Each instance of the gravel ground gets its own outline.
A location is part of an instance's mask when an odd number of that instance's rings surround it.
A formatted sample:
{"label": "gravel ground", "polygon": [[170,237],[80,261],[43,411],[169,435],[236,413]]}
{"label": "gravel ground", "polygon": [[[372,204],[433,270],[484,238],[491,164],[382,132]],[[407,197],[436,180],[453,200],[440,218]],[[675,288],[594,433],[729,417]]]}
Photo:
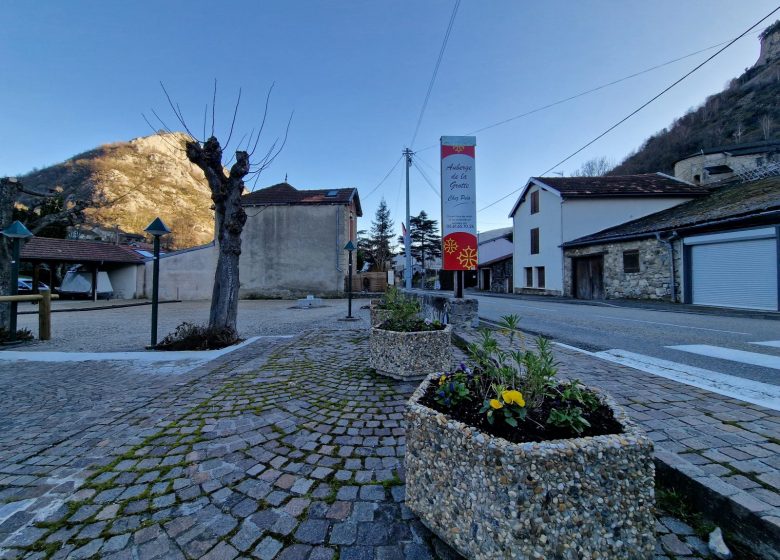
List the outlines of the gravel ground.
{"label": "gravel ground", "polygon": [[[108,352],[131,351],[141,351],[150,341],[151,305],[83,311],[61,311],[52,313],[52,339],[48,341],[38,341],[15,347],[12,350],[37,351]],[[299,309],[295,307],[296,302],[287,300],[240,300],[238,315],[238,327],[241,338],[262,335],[279,335],[296,334],[312,328],[353,328],[367,327],[369,323],[368,311],[359,308],[369,303],[367,299],[353,300],[353,315],[361,320],[353,322],[338,321],[347,315],[347,300],[323,300],[323,307],[307,309]],[[159,308],[158,340],[162,338],[183,322],[206,323],[208,319],[209,301],[188,301],[161,304]],[[18,328],[29,328],[37,338],[38,320],[36,313],[19,315]],[[122,304],[127,302],[64,302],[54,302],[54,309],[70,309],[92,305]],[[20,311],[35,310],[32,306],[20,306]]]}

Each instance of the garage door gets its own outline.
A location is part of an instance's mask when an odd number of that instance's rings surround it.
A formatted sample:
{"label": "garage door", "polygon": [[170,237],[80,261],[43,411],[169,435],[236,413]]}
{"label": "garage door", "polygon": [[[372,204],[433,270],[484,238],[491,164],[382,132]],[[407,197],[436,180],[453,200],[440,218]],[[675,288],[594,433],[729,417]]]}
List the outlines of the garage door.
{"label": "garage door", "polygon": [[778,310],[777,242],[775,238],[761,239],[735,240],[691,246],[692,292],[692,300],[694,304],[727,307],[774,310]]}

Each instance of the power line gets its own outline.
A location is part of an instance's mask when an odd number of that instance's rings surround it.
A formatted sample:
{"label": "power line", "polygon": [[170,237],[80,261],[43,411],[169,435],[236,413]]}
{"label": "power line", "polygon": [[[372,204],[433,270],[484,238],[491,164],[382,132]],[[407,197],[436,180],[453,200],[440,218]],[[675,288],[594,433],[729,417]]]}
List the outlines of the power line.
{"label": "power line", "polygon": [[[480,128],[466,134],[471,135],[491,129],[570,101],[601,90],[669,65],[724,45],[730,41],[725,41],[659,64],[609,82],[544,105]],[[417,151],[418,153],[438,146],[438,144],[431,144]]]}
{"label": "power line", "polygon": [[414,132],[412,139],[409,146],[413,147],[431,94],[437,75],[448,41],[461,0],[456,0],[453,10],[438,56],[431,79],[429,83],[428,87],[417,123]]}
{"label": "power line", "polygon": [[420,166],[418,165],[416,160],[412,160],[412,162],[415,167],[429,186],[436,196],[440,196],[439,190],[436,188],[431,180]]}
{"label": "power line", "polygon": [[[778,6],[739,35],[730,41],[717,51],[657,94],[634,110],[578,149],[539,175],[537,176],[544,176],[593,144],[656,100],[697,71],[755,28],[775,13],[780,10],[780,6]],[[481,212],[520,191],[523,188],[520,188],[478,210]]]}
{"label": "power line", "polygon": [[395,169],[400,162],[403,156],[401,156],[396,161],[387,173],[383,178],[363,199],[364,200],[368,199],[376,190],[380,188],[382,184],[386,181]]}

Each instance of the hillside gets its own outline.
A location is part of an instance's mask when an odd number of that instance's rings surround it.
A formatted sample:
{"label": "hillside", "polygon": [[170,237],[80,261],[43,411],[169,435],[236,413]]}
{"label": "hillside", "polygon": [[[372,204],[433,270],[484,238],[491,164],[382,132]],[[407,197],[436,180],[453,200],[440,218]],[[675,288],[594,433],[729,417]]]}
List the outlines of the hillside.
{"label": "hillside", "polygon": [[774,139],[780,135],[780,37],[780,20],[764,31],[761,36],[761,53],[757,62],[736,79],[732,80],[724,91],[711,96],[698,108],[689,110],[685,115],[677,119],[668,127],[648,138],[638,150],[630,155],[608,174],[615,175],[647,173],[659,171],[672,174],[675,161],[703,149],[729,144]]}
{"label": "hillside", "polygon": [[173,231],[172,247],[181,248],[207,243],[214,238],[214,215],[209,190],[202,171],[188,161],[184,152],[184,144],[187,136],[181,133],[154,135],[102,146],[41,170],[34,171],[20,178],[25,184],[39,189],[62,187],[64,196],[73,195],[81,199],[115,201],[103,207],[86,211],[87,224],[106,230],[118,227],[127,233],[143,233],[143,229],[158,215]]}

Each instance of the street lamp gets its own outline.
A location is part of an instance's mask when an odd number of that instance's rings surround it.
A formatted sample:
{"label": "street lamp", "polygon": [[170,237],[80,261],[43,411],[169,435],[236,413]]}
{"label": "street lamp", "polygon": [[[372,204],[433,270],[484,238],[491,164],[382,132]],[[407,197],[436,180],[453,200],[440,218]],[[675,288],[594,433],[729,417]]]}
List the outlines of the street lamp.
{"label": "street lamp", "polygon": [[159,267],[160,245],[160,237],[171,232],[171,231],[158,216],[144,231],[154,236],[153,278],[152,316],[151,335],[151,347],[154,348],[157,343],[158,294],[159,286]]}
{"label": "street lamp", "polygon": [[[28,239],[34,235],[21,223],[17,220],[2,231],[3,235],[12,240],[12,245],[11,276],[10,280],[11,284],[11,296],[18,295],[18,278],[21,240]],[[18,302],[12,301],[10,307],[10,325],[9,340],[12,342],[16,340],[17,328],[17,308]]]}
{"label": "street lamp", "polygon": [[344,249],[348,252],[348,275],[349,273],[348,282],[348,314],[346,318],[348,320],[353,320],[352,311],[352,287],[353,265],[353,251],[355,250],[355,246],[351,240],[345,245]]}

